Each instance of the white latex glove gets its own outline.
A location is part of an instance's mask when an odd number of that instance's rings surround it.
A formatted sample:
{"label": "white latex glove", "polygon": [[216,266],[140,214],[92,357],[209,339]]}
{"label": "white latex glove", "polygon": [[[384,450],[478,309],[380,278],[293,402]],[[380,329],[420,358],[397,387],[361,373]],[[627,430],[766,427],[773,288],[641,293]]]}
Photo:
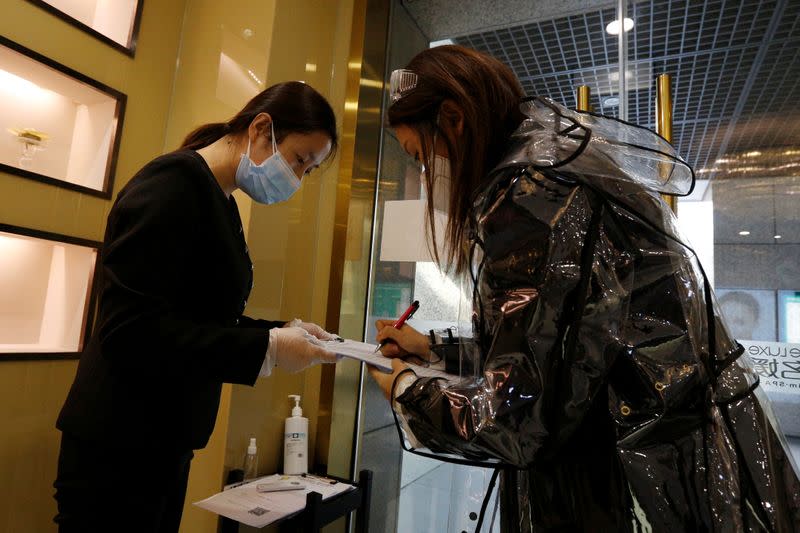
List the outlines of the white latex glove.
{"label": "white latex glove", "polygon": [[328,332],[315,323],[305,322],[298,318],[296,318],[287,323],[284,327],[297,327],[301,328],[318,339],[323,340],[334,340],[337,336]]}
{"label": "white latex glove", "polygon": [[265,370],[271,371],[273,366],[290,373],[297,373],[315,364],[322,363],[335,363],[338,359],[335,354],[314,343],[316,339],[300,327],[285,327],[269,329],[269,343],[265,363],[261,375],[269,375]]}

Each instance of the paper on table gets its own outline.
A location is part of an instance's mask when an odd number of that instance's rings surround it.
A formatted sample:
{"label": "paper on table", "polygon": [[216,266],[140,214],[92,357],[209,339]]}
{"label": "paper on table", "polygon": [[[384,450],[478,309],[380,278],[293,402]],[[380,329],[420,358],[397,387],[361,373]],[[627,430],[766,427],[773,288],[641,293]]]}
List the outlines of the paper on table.
{"label": "paper on table", "polygon": [[[322,494],[322,500],[353,489],[352,485],[340,482],[332,484],[323,478],[296,476],[283,476],[275,474],[226,490],[194,504],[199,507],[253,527],[263,527],[280,519],[288,517],[303,510],[306,504],[306,495],[312,491]],[[258,493],[257,484],[277,481],[283,479],[290,479],[304,483],[304,490]]]}
{"label": "paper on table", "polygon": [[[342,341],[326,341],[322,343],[326,349],[342,356],[355,359],[376,367],[386,373],[392,373],[392,358],[385,357],[380,352],[376,352],[377,345],[362,342],[348,339]],[[407,362],[417,375],[423,377],[442,377],[446,379],[452,379],[457,377],[440,370],[417,365]]]}

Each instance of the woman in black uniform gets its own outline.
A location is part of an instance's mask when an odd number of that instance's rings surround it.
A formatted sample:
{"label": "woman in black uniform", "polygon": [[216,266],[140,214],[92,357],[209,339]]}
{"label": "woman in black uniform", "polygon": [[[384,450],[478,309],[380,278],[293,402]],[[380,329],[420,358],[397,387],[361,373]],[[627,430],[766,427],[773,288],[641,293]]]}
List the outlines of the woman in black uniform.
{"label": "woman in black uniform", "polygon": [[61,531],[104,531],[175,532],[179,527],[192,452],[205,446],[213,430],[223,382],[253,385],[259,376],[268,376],[275,365],[293,373],[319,362],[335,362],[336,357],[312,341],[332,337],[319,326],[293,319],[289,324],[243,317],[254,276],[233,191],[240,188],[257,202],[269,204],[286,200],[299,188],[302,177],[333,154],[337,146],[336,120],[330,105],[317,91],[300,81],[275,85],[258,94],[229,122],[204,125],[188,135],[180,149],[151,161],[121,190],[109,215],[102,254],[102,291],[95,333],[82,355],[77,374],[57,422],[62,438],[55,495],[59,512],[55,519]]}

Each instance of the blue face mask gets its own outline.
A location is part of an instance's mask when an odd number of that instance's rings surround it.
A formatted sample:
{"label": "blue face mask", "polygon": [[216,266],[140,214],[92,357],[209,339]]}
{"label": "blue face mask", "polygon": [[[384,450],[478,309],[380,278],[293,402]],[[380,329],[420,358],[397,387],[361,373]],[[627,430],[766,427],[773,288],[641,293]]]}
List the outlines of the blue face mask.
{"label": "blue face mask", "polygon": [[250,142],[248,141],[247,153],[242,155],[234,177],[238,187],[254,200],[260,203],[271,204],[287,200],[297,191],[301,183],[285,159],[278,150],[274,132],[274,128],[271,124],[273,154],[260,165],[256,165],[250,158]]}

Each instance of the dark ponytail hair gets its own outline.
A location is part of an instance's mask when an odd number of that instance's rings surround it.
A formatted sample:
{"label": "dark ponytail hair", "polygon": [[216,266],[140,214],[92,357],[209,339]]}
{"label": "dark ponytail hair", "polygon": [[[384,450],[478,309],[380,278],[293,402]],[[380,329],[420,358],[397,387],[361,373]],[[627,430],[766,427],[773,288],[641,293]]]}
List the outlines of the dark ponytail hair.
{"label": "dark ponytail hair", "polygon": [[280,143],[289,133],[300,133],[305,134],[317,131],[323,132],[331,138],[331,149],[328,158],[334,155],[338,146],[338,138],[335,115],[330,105],[324,97],[312,87],[302,82],[293,81],[273,85],[252,98],[241,111],[228,121],[223,123],[212,123],[201,126],[187,135],[180,148],[196,150],[206,147],[229,134],[239,134],[246,131],[253,120],[259,113],[268,113],[274,122],[276,142]]}

